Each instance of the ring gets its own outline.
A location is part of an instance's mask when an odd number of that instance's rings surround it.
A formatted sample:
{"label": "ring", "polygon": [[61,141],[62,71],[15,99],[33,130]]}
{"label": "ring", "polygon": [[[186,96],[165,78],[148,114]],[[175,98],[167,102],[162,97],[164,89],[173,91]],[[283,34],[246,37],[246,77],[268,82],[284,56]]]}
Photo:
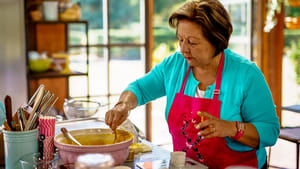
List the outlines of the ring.
{"label": "ring", "polygon": [[213,130],[214,133],[216,130],[216,128],[215,127],[212,128]]}

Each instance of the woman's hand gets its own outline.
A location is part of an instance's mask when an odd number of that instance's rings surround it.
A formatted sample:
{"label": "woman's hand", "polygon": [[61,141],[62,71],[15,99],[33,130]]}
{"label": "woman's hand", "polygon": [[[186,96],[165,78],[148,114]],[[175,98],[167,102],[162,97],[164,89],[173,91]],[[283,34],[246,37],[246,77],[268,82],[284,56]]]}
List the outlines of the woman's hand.
{"label": "woman's hand", "polygon": [[117,104],[115,107],[110,110],[106,112],[105,119],[105,123],[114,131],[115,131],[117,127],[123,123],[127,118],[129,114],[129,112],[128,108],[125,104],[121,103],[122,104]]}
{"label": "woman's hand", "polygon": [[[236,136],[237,132],[236,122],[234,121],[228,121],[220,119],[206,112],[199,112],[199,116],[206,118],[206,120],[195,125],[196,129],[204,129],[197,133],[198,135],[204,137],[202,138],[207,139],[215,137],[225,137],[227,136],[232,137]],[[259,136],[257,131],[254,125],[250,123],[244,123],[245,128],[243,136],[239,139],[237,141],[250,147],[254,148],[258,148],[259,144]]]}
{"label": "woman's hand", "polygon": [[206,139],[214,137],[224,137],[228,136],[230,137],[235,136],[236,132],[237,134],[236,122],[223,120],[212,115],[206,112],[199,112],[198,115],[205,118],[206,120],[195,125],[196,128],[199,129],[204,129],[196,133],[200,136],[201,136]]}
{"label": "woman's hand", "polygon": [[105,119],[105,123],[114,131],[115,131],[117,127],[123,123],[127,118],[129,114],[129,111],[133,109],[137,106],[137,98],[134,93],[133,93],[129,91],[124,91],[120,96],[118,103],[110,110],[106,112]]}

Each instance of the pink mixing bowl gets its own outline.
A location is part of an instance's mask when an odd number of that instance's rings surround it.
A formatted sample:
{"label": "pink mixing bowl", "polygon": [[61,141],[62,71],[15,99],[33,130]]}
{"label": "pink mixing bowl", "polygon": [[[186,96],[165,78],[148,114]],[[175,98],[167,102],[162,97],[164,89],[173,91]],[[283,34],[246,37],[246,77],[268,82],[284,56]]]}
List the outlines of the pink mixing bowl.
{"label": "pink mixing bowl", "polygon": [[[82,129],[76,130],[69,131],[73,137],[74,137],[84,146],[79,146],[74,144],[61,133],[54,137],[54,143],[56,147],[57,147],[62,160],[64,164],[70,163],[74,163],[77,161],[77,157],[84,154],[97,153],[105,154],[109,154],[113,157],[114,161],[114,165],[120,165],[124,163],[128,156],[129,152],[129,147],[133,142],[133,135],[127,131],[121,130],[117,130],[117,140],[114,144],[114,135],[110,129]],[[87,145],[90,143],[95,144],[95,141],[99,142],[99,145]]]}

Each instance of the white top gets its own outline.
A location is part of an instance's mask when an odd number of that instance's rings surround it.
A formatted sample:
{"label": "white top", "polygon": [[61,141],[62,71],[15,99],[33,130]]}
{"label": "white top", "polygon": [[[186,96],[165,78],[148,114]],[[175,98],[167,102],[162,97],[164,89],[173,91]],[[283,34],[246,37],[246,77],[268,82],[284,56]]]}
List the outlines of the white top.
{"label": "white top", "polygon": [[200,90],[198,86],[195,93],[195,97],[198,98],[204,98],[205,96],[205,90]]}

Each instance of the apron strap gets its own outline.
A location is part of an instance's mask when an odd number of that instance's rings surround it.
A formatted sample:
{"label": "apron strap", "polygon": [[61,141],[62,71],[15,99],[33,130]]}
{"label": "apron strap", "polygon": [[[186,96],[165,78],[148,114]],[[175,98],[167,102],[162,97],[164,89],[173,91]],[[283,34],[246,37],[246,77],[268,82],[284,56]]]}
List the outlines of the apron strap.
{"label": "apron strap", "polygon": [[183,94],[186,82],[189,72],[191,67],[189,65],[189,67],[186,74],[182,85],[180,91],[181,94]]}
{"label": "apron strap", "polygon": [[224,63],[224,52],[222,52],[222,54],[218,69],[216,81],[216,86],[215,86],[213,99],[218,99],[218,97],[220,93],[220,88],[222,76],[222,72]]}

